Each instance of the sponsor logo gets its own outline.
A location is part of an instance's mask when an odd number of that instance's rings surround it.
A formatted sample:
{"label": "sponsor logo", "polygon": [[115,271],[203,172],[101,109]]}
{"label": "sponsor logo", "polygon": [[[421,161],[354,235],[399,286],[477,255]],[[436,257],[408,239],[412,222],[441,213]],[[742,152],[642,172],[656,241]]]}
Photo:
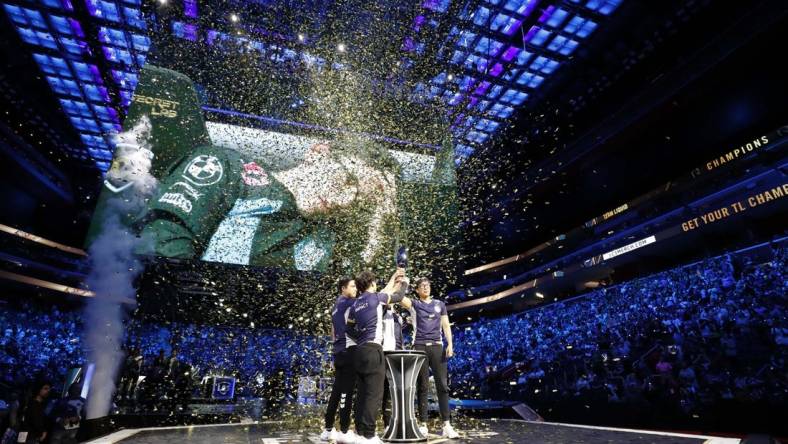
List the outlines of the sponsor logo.
{"label": "sponsor logo", "polygon": [[268,175],[265,170],[254,162],[250,162],[243,165],[242,179],[245,184],[251,186],[265,186],[271,184]]}
{"label": "sponsor logo", "polygon": [[441,309],[439,305],[437,303],[434,307],[434,311],[437,313],[440,313],[441,311]]}
{"label": "sponsor logo", "polygon": [[615,209],[608,211],[607,212],[603,214],[603,219],[606,220],[627,210],[628,208],[628,204],[623,204]]}
{"label": "sponsor logo", "polygon": [[182,177],[189,182],[197,186],[205,186],[212,185],[220,181],[223,175],[223,167],[220,161],[215,156],[205,155],[199,155],[192,160],[185,168]]}
{"label": "sponsor logo", "polygon": [[180,181],[174,183],[170,188],[172,189],[176,187],[180,187],[185,194],[189,196],[194,200],[199,200],[203,195],[197,191],[194,187],[189,184],[185,182]]}
{"label": "sponsor logo", "polygon": [[618,256],[643,247],[652,243],[656,242],[655,236],[650,236],[640,240],[624,246],[603,254],[602,256],[603,260],[608,260]]}
{"label": "sponsor logo", "polygon": [[340,404],[340,409],[341,409],[345,408],[347,395],[346,393],[341,393]]}
{"label": "sponsor logo", "polygon": [[179,102],[137,94],[132,97],[132,102],[144,105],[150,105],[150,116],[161,116],[169,118],[177,117],[178,113],[177,109],[179,104]]}
{"label": "sponsor logo", "polygon": [[222,395],[225,395],[229,393],[230,389],[230,383],[228,382],[220,382],[217,386],[217,392]]}
{"label": "sponsor logo", "polygon": [[192,209],[192,204],[183,194],[179,193],[165,193],[159,200],[160,203],[168,204],[176,207],[180,209],[186,213],[190,213]]}

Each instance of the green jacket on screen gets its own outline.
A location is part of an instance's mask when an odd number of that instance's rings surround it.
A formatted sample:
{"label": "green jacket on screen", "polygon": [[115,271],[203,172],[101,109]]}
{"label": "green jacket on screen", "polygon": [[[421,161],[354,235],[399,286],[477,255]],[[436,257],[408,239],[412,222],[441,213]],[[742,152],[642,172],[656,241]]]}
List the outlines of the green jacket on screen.
{"label": "green jacket on screen", "polygon": [[200,146],[172,165],[160,181],[158,192],[151,200],[148,210],[138,223],[142,234],[153,241],[154,255],[188,259],[201,258],[207,261],[325,271],[331,257],[336,236],[324,227],[306,222],[297,210],[293,196],[265,167],[255,162],[244,160],[238,152],[218,147]]}

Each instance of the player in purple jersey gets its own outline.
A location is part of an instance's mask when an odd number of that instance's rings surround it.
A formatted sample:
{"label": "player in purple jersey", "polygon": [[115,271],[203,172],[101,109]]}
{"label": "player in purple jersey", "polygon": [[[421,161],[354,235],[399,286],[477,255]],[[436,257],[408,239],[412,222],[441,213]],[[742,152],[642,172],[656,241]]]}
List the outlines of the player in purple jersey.
{"label": "player in purple jersey", "polygon": [[[428,365],[423,365],[419,373],[417,390],[419,402],[420,429],[426,436],[427,432],[426,422],[428,418],[427,395],[429,384],[429,369],[433,373],[439,404],[440,415],[443,422],[442,435],[447,438],[454,439],[459,437],[458,433],[454,430],[450,422],[448,377],[447,360],[453,356],[453,340],[449,321],[445,304],[441,301],[431,298],[431,288],[430,281],[426,278],[421,278],[415,281],[415,290],[418,297],[412,301],[410,309],[411,321],[414,329],[413,338],[414,349],[426,352]],[[444,350],[444,337],[447,345]]]}
{"label": "player in purple jersey", "polygon": [[[353,395],[355,389],[356,377],[354,368],[353,351],[355,347],[346,347],[346,319],[347,313],[357,296],[357,290],[355,282],[352,278],[346,277],[339,280],[338,287],[340,295],[336,300],[331,316],[332,321],[331,336],[335,377],[325,416],[325,428],[319,438],[323,441],[335,441],[339,443],[353,443],[356,439],[355,434],[349,429]],[[340,429],[338,433],[334,426],[334,422],[338,408],[340,415]]]}
{"label": "player in purple jersey", "polygon": [[398,268],[384,288],[378,293],[375,275],[369,271],[362,271],[355,279],[357,287],[361,293],[354,302],[347,315],[347,347],[356,344],[354,359],[357,381],[357,400],[354,412],[356,432],[360,437],[359,443],[382,443],[375,433],[377,415],[382,402],[385,373],[384,358],[382,346],[383,338],[383,324],[384,306],[394,303],[410,304],[410,300],[404,296],[408,281],[404,274],[404,269]]}

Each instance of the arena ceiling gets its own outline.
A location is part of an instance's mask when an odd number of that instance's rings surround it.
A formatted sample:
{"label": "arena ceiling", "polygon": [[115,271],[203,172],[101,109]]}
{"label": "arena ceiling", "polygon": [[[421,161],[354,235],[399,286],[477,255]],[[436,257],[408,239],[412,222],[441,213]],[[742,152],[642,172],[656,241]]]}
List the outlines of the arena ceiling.
{"label": "arena ceiling", "polygon": [[[55,100],[38,105],[56,108],[70,125],[79,140],[63,149],[68,157],[107,170],[113,154],[112,134],[120,129],[138,79],[139,70],[146,62],[157,38],[165,37],[191,44],[241,50],[267,63],[260,66],[304,64],[360,72],[394,91],[401,100],[440,110],[453,135],[455,154],[458,164],[486,145],[511,124],[515,115],[525,108],[535,107],[558,72],[568,70],[580,50],[593,44],[595,36],[613,20],[622,0],[473,0],[467,1],[429,0],[419,3],[402,2],[318,1],[233,1],[159,0],[149,4],[139,0],[4,0],[3,13],[18,37],[18,56],[32,62]],[[309,103],[309,97],[289,96],[286,105],[295,108]]]}

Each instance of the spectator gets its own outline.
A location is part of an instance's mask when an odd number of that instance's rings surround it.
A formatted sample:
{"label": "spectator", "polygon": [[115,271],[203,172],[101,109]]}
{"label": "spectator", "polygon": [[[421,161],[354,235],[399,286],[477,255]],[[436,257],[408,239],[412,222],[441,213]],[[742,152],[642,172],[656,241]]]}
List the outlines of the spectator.
{"label": "spectator", "polygon": [[24,432],[20,432],[20,440],[23,435],[27,436],[25,443],[40,443],[45,441],[48,434],[49,426],[47,418],[45,414],[46,400],[50,394],[51,386],[50,382],[39,382],[33,386],[32,398],[28,403],[24,411],[23,428]]}
{"label": "spectator", "polygon": [[20,396],[18,391],[12,391],[8,404],[7,427],[4,433],[0,439],[0,444],[6,444],[17,443],[17,439],[20,428],[21,411],[20,404]]}
{"label": "spectator", "polygon": [[[625,406],[638,405],[653,410],[654,402],[669,400],[678,413],[714,420],[713,414],[726,404],[719,401],[758,403],[780,407],[786,406],[788,333],[785,320],[788,289],[786,277],[788,249],[776,249],[772,260],[761,264],[741,262],[734,273],[730,257],[722,256],[617,285],[599,288],[583,296],[497,319],[484,319],[456,329],[457,354],[449,363],[454,397],[519,399],[548,411],[563,403],[589,405],[595,399],[603,400],[596,408],[617,397]],[[155,381],[155,372],[168,372],[167,352],[174,347],[181,362],[200,369],[200,374],[238,374],[240,387],[255,384],[255,392],[278,402],[293,398],[298,376],[319,375],[329,356],[326,338],[294,331],[200,325],[171,322],[162,323],[132,319],[127,326],[127,337],[149,365],[143,371],[148,385]],[[52,309],[32,300],[8,302],[0,312],[0,382],[17,387],[28,384],[30,375],[43,374],[50,380],[60,380],[70,368],[85,364],[80,310]],[[161,349],[158,361],[153,363],[154,356]]]}
{"label": "spectator", "polygon": [[53,423],[49,444],[77,444],[76,436],[80,426],[85,399],[81,397],[81,391],[82,387],[76,383],[72,383],[69,389],[66,397],[57,401],[54,406],[50,415]]}
{"label": "spectator", "polygon": [[[785,274],[788,249],[776,249],[772,260],[761,265],[743,262],[734,274],[730,256],[722,256],[614,286],[595,290],[581,297],[493,320],[483,319],[459,329],[455,338],[462,346],[450,364],[455,397],[475,398],[495,396],[520,399],[551,410],[565,397],[582,396],[591,401],[596,389],[602,388],[608,392],[606,399],[636,405],[648,402],[677,413],[697,417],[698,409],[718,408],[720,400],[734,400],[784,406],[788,387],[785,362],[786,345],[785,312],[788,284]],[[538,362],[547,363],[543,375],[533,378],[522,369],[535,368]],[[479,371],[478,362],[483,363],[489,371]],[[748,362],[746,367],[736,362]]]}

